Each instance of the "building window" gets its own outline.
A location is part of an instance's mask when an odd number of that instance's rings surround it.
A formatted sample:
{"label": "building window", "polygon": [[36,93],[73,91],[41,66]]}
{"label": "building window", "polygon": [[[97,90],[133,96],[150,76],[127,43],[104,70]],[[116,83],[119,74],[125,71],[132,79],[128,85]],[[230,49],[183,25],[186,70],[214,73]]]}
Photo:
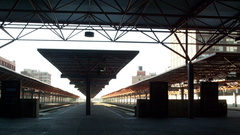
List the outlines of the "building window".
{"label": "building window", "polygon": [[223,46],[213,46],[212,49],[213,51],[218,52],[222,52],[223,50]]}
{"label": "building window", "polygon": [[237,52],[237,47],[226,47],[226,51],[229,52]]}
{"label": "building window", "polygon": [[235,40],[231,38],[227,38],[226,41],[227,44],[234,44],[235,42]]}

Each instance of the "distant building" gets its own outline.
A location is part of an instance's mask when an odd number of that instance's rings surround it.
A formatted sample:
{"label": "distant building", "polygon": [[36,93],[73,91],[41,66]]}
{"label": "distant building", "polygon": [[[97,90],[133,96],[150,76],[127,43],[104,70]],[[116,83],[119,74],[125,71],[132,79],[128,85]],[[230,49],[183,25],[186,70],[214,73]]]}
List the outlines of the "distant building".
{"label": "distant building", "polygon": [[12,70],[15,71],[16,68],[15,61],[10,61],[0,56],[0,65]]}
{"label": "distant building", "polygon": [[142,66],[139,66],[138,68],[137,75],[136,76],[132,76],[132,84],[134,84],[140,81],[147,79],[151,77],[156,76],[156,73],[149,73],[149,75],[146,75],[146,73],[142,68]]}
{"label": "distant building", "polygon": [[[187,63],[186,62],[185,59],[181,57],[175,53],[171,51],[170,62],[170,64],[169,69],[173,69],[183,65]],[[181,46],[178,44],[178,40],[173,36],[170,38],[170,42],[172,43],[170,47],[174,50],[182,55],[186,55],[185,54],[182,50]],[[196,51],[196,46],[194,45],[189,45],[188,48],[188,54],[190,58],[191,58],[195,55],[197,50]],[[196,44],[196,39],[193,39],[196,38],[196,34],[191,34],[189,33],[190,36],[193,37],[193,38],[189,38],[188,41],[189,44]],[[177,35],[179,39],[181,42],[185,42],[186,36],[185,38],[185,34],[177,33]],[[184,45],[183,47],[185,49],[186,49]]]}
{"label": "distant building", "polygon": [[[235,42],[235,39],[228,37],[226,37],[222,39],[218,42],[218,45],[215,45],[209,49],[198,58],[203,58],[215,52],[226,52],[230,53],[233,52],[237,53],[235,52],[240,52],[240,43]],[[196,48],[197,51],[201,49],[203,47],[202,45],[198,45],[202,42],[204,42],[204,39],[208,39],[210,38],[209,35],[206,35],[202,34],[201,36],[197,35],[197,40],[198,40]]]}
{"label": "distant building", "polygon": [[[224,38],[218,42],[218,45],[215,45],[210,48],[200,56],[197,59],[203,58],[208,56],[210,54],[216,52],[240,52],[240,48],[239,43],[235,42],[235,40],[231,38],[227,37]],[[200,49],[204,49],[202,45],[201,44],[205,42],[210,38],[209,34],[204,34],[204,32],[202,31],[203,34],[199,35],[200,34],[192,34],[195,32],[191,31],[192,32],[194,32],[188,36],[192,37],[188,39],[188,43],[193,45],[189,45],[188,48],[188,54],[191,59]],[[171,61],[169,69],[173,69],[186,64],[186,63],[185,59],[173,52],[171,52],[171,57],[170,61]],[[171,48],[172,49],[179,53],[183,55],[185,55],[181,47],[178,43],[177,39],[171,36],[170,41],[172,43]],[[185,41],[185,34],[177,34],[179,38],[180,41],[184,43]],[[209,33],[207,30],[205,33]],[[184,46],[183,46],[184,48],[186,47]]]}
{"label": "distant building", "polygon": [[50,85],[51,83],[51,74],[47,72],[42,72],[37,70],[25,69],[23,70],[25,71],[21,71],[21,74],[23,74],[34,78],[46,83]]}

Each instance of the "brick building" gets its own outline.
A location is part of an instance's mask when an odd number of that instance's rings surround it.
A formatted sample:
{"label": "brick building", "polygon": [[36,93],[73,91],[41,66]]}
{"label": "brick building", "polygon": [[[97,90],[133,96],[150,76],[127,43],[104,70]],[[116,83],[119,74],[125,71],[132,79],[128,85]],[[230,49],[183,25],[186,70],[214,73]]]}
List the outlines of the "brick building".
{"label": "brick building", "polygon": [[16,70],[16,66],[15,61],[10,61],[0,56],[0,65],[7,68],[12,70],[15,71]]}
{"label": "brick building", "polygon": [[132,76],[132,84],[133,84],[146,79],[152,77],[156,75],[156,73],[151,73],[148,75],[145,74],[147,73],[143,70],[142,66],[139,66],[138,68],[137,75],[136,76]]}

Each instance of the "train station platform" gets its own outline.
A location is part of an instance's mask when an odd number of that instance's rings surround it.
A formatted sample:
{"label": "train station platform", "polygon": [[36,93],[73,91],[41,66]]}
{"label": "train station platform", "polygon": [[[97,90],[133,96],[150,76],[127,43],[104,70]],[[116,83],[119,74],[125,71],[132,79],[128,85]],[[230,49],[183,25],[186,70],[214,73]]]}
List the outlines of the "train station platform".
{"label": "train station platform", "polygon": [[167,118],[163,119],[141,118],[137,118],[130,114],[117,109],[102,103],[93,103],[91,110],[92,112],[90,116],[85,116],[85,103],[82,103],[72,106],[52,112],[41,113],[39,118],[0,118],[0,135],[174,135],[207,135],[211,134],[226,135],[240,135],[240,111],[228,111],[228,118],[196,118],[192,119],[184,118]]}

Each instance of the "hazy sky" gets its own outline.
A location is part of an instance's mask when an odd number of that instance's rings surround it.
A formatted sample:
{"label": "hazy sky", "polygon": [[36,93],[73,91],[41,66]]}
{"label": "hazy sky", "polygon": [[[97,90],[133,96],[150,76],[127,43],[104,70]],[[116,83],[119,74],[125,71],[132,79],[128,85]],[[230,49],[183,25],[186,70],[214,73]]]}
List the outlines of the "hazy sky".
{"label": "hazy sky", "polygon": [[170,51],[159,44],[147,44],[125,43],[99,43],[93,42],[95,43],[87,42],[67,42],[61,41],[57,42],[51,41],[17,41],[13,43],[0,49],[0,56],[1,56],[9,60],[16,60],[16,70],[19,74],[24,68],[33,69],[49,72],[52,76],[52,85],[75,94],[79,94],[82,98],[84,96],[79,93],[79,91],[73,87],[75,86],[69,84],[69,80],[67,79],[60,78],[61,73],[50,63],[43,57],[41,55],[37,50],[39,48],[48,48],[71,49],[98,49],[121,50],[137,50],[141,52],[124,68],[118,74],[116,79],[111,80],[109,84],[99,93],[97,97],[100,97],[106,94],[120,89],[131,85],[132,76],[135,76],[139,66],[143,66],[143,70],[145,70],[147,74],[155,72],[159,74],[166,71],[170,59],[169,54]]}

